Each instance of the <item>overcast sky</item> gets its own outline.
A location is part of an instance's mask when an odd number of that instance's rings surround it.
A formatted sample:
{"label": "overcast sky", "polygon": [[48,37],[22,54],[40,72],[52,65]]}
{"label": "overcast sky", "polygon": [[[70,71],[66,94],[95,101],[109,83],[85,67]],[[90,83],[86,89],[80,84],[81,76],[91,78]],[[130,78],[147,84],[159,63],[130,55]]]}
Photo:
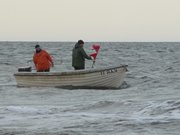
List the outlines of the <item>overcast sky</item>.
{"label": "overcast sky", "polygon": [[86,41],[180,41],[180,0],[0,0],[0,40],[3,41],[77,41],[78,39],[82,39]]}

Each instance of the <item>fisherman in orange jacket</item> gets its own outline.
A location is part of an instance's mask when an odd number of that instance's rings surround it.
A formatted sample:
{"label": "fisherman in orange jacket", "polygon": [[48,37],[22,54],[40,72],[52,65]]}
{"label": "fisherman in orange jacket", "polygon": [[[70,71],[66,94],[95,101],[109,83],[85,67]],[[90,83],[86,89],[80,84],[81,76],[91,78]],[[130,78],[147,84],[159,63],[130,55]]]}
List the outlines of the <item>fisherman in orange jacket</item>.
{"label": "fisherman in orange jacket", "polygon": [[38,72],[49,72],[50,70],[51,65],[52,67],[54,66],[53,61],[50,55],[45,50],[41,49],[40,45],[36,45],[35,48],[36,50],[33,57],[33,61],[35,65],[37,73]]}

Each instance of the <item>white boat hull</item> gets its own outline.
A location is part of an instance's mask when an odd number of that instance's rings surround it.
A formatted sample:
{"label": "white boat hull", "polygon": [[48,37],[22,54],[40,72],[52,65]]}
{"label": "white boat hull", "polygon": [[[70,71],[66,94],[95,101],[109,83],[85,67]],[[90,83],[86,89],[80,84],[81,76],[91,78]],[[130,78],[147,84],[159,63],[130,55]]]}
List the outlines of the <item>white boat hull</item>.
{"label": "white boat hull", "polygon": [[19,72],[13,75],[16,77],[17,86],[29,87],[33,86],[38,87],[77,87],[82,88],[80,87],[95,88],[118,88],[123,84],[127,69],[125,68],[128,66],[118,66],[116,67],[112,67],[101,69],[81,70],[66,72],[38,72],[34,73],[28,72]]}

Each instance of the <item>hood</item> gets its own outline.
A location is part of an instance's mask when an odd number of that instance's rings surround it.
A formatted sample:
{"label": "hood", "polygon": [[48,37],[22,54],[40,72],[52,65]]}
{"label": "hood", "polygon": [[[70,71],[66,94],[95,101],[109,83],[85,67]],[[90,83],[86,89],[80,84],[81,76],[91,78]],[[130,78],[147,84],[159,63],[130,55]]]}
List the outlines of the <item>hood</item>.
{"label": "hood", "polygon": [[75,49],[78,48],[82,47],[77,43],[75,45]]}

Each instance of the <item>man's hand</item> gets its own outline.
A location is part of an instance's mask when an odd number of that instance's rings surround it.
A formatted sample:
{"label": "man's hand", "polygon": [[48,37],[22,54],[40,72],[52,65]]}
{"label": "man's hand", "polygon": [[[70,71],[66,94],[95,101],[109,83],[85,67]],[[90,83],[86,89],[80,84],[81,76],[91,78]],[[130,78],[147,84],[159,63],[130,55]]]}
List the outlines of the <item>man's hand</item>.
{"label": "man's hand", "polygon": [[94,63],[95,61],[95,60],[93,56],[91,56],[91,58],[93,61]]}

